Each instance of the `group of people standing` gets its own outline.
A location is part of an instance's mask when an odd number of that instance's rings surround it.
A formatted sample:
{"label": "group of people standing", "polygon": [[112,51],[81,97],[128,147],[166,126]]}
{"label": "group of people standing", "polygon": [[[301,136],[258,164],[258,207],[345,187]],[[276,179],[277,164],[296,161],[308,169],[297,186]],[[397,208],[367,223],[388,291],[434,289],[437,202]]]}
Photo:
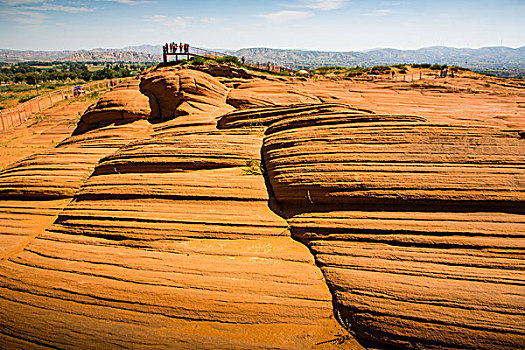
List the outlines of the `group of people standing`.
{"label": "group of people standing", "polygon": [[189,44],[185,43],[184,45],[181,41],[178,46],[177,43],[173,42],[171,43],[167,43],[163,46],[163,50],[165,54],[176,54],[178,49],[179,49],[181,54],[184,53],[189,53]]}

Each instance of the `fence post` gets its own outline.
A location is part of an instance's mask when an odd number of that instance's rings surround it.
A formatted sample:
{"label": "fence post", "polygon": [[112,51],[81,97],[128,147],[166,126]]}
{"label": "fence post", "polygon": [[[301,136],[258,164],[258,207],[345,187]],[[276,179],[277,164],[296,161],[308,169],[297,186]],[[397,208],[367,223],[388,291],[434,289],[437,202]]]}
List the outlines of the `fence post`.
{"label": "fence post", "polygon": [[4,119],[1,109],[0,112],[0,117],[2,125],[2,131],[5,131]]}

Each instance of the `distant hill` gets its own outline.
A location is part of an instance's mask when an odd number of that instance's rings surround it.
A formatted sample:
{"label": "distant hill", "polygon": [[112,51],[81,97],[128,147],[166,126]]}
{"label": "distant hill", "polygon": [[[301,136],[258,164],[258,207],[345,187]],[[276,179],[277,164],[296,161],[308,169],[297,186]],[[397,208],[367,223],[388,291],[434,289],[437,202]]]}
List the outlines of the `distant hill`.
{"label": "distant hill", "polygon": [[108,50],[93,50],[89,51],[82,51],[59,59],[60,61],[79,62],[131,62],[136,63],[141,62],[160,62],[162,59],[161,55],[157,54],[151,54],[142,52],[132,51]]}
{"label": "distant hill", "polygon": [[[476,49],[435,46],[412,50],[400,50],[389,48],[384,48],[362,51],[335,52],[331,51],[290,50],[264,48],[246,48],[235,51],[221,50],[216,50],[240,57],[244,56],[250,59],[262,62],[268,62],[293,68],[309,68],[334,65],[343,66],[367,66],[409,63],[436,63],[463,66],[475,70],[503,76],[525,76],[525,46],[520,48],[498,47],[487,47]],[[79,62],[161,62],[162,45],[139,45],[116,49],[100,49],[71,51],[52,51],[10,50],[0,49],[0,62],[49,61],[57,60]]]}
{"label": "distant hill", "polygon": [[132,51],[150,54],[154,55],[158,55],[163,52],[162,51],[162,45],[157,45],[143,44],[145,45],[132,46],[128,46],[121,49],[127,51]]}
{"label": "distant hill", "polygon": [[76,53],[80,51],[71,50],[57,51],[44,51],[24,50],[20,50],[0,49],[0,62],[7,62],[11,63],[33,61],[39,61],[56,60]]}
{"label": "distant hill", "polygon": [[[162,52],[162,48],[160,45],[156,51],[152,49],[150,53],[139,50],[109,49],[103,49],[99,48],[91,50],[84,50],[48,51],[16,50],[0,49],[0,62],[6,62],[13,63],[33,61],[57,61],[80,62],[131,62],[135,63],[140,62],[162,62],[162,56],[158,52]],[[153,46],[151,45],[142,45],[145,46]]]}
{"label": "distant hill", "polygon": [[525,68],[525,46],[520,48],[496,47],[487,47],[478,49],[458,48],[436,46],[413,50],[400,50],[387,48],[364,51],[337,52],[323,51],[289,50],[284,50],[265,48],[250,48],[229,52],[237,56],[244,56],[262,62],[270,61],[281,65],[305,68],[330,65],[351,66],[357,65],[364,66],[387,64],[416,63],[434,63],[464,66],[474,68]]}

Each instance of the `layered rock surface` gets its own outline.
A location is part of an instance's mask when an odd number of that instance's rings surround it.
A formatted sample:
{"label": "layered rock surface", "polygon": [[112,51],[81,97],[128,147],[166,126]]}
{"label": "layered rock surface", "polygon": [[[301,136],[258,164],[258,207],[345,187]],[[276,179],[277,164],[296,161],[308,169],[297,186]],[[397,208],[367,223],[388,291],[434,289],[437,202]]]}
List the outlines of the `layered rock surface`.
{"label": "layered rock surface", "polygon": [[238,109],[257,108],[257,107],[291,105],[298,104],[306,104],[321,103],[321,100],[317,98],[314,94],[302,91],[286,83],[257,79],[256,80],[240,84],[228,94],[227,103]]}
{"label": "layered rock surface", "polygon": [[18,162],[0,173],[0,224],[0,235],[2,242],[0,260],[6,258],[21,249],[43,230],[51,225],[59,213],[71,200],[75,193],[92,172],[99,160],[103,157],[113,152],[126,143],[149,134],[151,127],[147,121],[139,121],[134,123],[117,127],[111,126],[89,132],[83,135],[70,137],[54,149],[30,156]]}
{"label": "layered rock surface", "polygon": [[94,104],[90,106],[81,118],[73,135],[81,134],[87,131],[99,128],[113,124],[126,124],[137,120],[148,119],[151,113],[148,98],[138,90],[139,80],[133,79],[120,84],[112,90],[106,93]]}
{"label": "layered rock surface", "polygon": [[[250,175],[246,165],[259,160],[262,135],[259,129],[210,130],[210,122],[199,112],[180,115],[184,122],[167,121],[155,125],[156,132],[152,137],[130,143],[104,158],[52,226],[29,243],[24,250],[12,256],[0,266],[1,317],[8,325],[1,338],[6,344],[37,344],[53,347],[97,347],[101,342],[111,347],[194,348],[296,348],[329,347],[358,348],[358,344],[340,327],[333,315],[331,295],[307,248],[291,238],[285,221],[268,208],[268,196],[262,176]],[[225,106],[210,98],[218,89],[199,88],[193,96],[183,83],[178,95],[185,96],[185,103],[209,112],[208,119]],[[161,85],[162,78],[153,74],[143,80],[149,94],[154,94],[155,88],[145,83],[154,79]],[[180,114],[179,107],[168,107],[163,101],[162,106],[174,116]],[[198,116],[195,124],[189,123],[191,115]],[[31,314],[31,328],[24,320]],[[155,96],[151,101],[162,101],[162,96]],[[194,82],[199,85],[202,81],[198,76]]]}
{"label": "layered rock surface", "polygon": [[[83,118],[77,135],[64,141],[55,150],[25,159],[0,174],[0,224],[4,224],[0,254],[0,347],[85,348],[109,347],[172,348],[360,348],[336,320],[367,344],[383,347],[436,348],[524,348],[523,238],[524,234],[524,140],[514,131],[443,124],[443,116],[425,118],[399,114],[372,113],[360,94],[340,88],[333,93],[325,85],[289,80],[280,82],[213,69],[221,81],[203,72],[176,68],[157,68],[146,74],[140,84],[142,96],[135,82],[103,97]],[[265,178],[258,175],[264,127],[263,163]],[[377,99],[388,100],[398,92],[383,96],[377,91]]]}
{"label": "layered rock surface", "polygon": [[525,332],[523,255],[525,227],[525,145],[515,132],[502,132],[494,128],[442,125],[401,118],[368,121],[343,119],[338,123],[312,125],[307,116],[290,121],[284,119],[271,125],[264,140],[264,158],[272,191],[291,227],[292,234],[310,248],[323,272],[334,297],[336,312],[340,313],[344,323],[362,339],[377,345],[416,348],[519,348],[525,346]]}

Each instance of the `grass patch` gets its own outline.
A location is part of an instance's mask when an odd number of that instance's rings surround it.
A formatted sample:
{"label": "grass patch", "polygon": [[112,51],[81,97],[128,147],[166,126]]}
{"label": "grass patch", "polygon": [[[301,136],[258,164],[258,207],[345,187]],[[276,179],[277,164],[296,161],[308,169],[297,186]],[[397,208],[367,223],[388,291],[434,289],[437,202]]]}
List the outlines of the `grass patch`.
{"label": "grass patch", "polygon": [[28,101],[36,97],[38,97],[38,95],[36,94],[31,94],[33,95],[29,95],[23,96],[18,98],[18,101],[20,104]]}
{"label": "grass patch", "polygon": [[246,161],[246,166],[242,168],[242,174],[245,175],[262,175],[263,173],[260,160],[259,160],[251,158]]}

